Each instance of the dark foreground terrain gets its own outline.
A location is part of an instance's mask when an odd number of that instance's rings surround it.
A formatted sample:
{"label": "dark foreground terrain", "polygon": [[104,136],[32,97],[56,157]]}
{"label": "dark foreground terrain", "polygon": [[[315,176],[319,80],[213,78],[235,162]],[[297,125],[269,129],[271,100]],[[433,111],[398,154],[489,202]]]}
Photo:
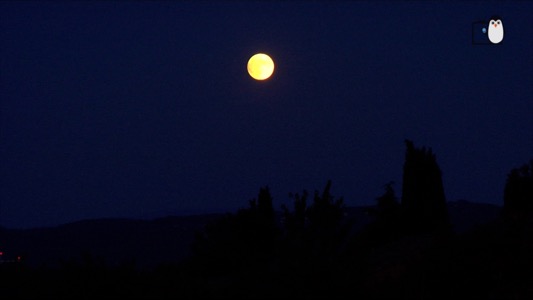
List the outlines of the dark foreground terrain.
{"label": "dark foreground terrain", "polygon": [[[293,232],[269,235],[263,230],[247,232],[237,238],[222,229],[228,226],[236,231],[242,230],[230,224],[250,224],[222,215],[171,217],[147,221],[115,219],[83,221],[52,228],[24,230],[2,230],[0,237],[4,259],[0,265],[0,293],[15,298],[49,298],[92,299],[105,297],[146,298],[240,298],[245,299],[282,297],[301,298],[335,297],[343,295],[366,298],[438,298],[531,299],[533,295],[533,275],[530,271],[533,267],[533,227],[527,222],[514,223],[504,222],[500,217],[500,207],[463,201],[447,203],[453,229],[445,234],[387,234],[374,224],[369,208],[345,208],[342,225],[318,239],[321,233],[317,231],[287,238]],[[10,252],[20,256],[20,261],[8,259]],[[202,232],[212,233],[202,239]]]}

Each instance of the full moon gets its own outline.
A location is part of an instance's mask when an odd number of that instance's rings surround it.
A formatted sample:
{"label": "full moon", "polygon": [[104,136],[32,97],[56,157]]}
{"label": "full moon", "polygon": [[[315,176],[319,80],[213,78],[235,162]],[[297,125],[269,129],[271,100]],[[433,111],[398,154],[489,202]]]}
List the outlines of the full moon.
{"label": "full moon", "polygon": [[272,59],[267,55],[262,53],[259,53],[252,56],[249,60],[247,65],[247,69],[250,76],[256,80],[264,80],[270,78],[274,71],[274,63]]}

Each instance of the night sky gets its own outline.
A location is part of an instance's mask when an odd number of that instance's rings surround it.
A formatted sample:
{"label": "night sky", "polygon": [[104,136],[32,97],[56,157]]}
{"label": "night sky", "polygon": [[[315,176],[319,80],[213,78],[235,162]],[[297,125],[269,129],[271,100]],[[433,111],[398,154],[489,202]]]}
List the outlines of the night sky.
{"label": "night sky", "polygon": [[[260,2],[232,1],[100,1],[58,2],[2,1],[0,5],[0,225],[11,228],[50,226],[81,219],[107,217],[145,217],[212,212],[230,212],[247,205],[263,185],[270,187],[276,207],[289,202],[288,192],[322,189],[331,178],[333,196],[343,197],[348,206],[373,204],[387,182],[393,181],[400,197],[405,148],[404,139],[412,139],[416,146],[432,147],[442,171],[447,201],[463,199],[501,205],[507,172],[533,159],[533,2],[367,1]],[[472,45],[472,22],[489,19],[494,14],[503,19],[505,35],[501,45]],[[262,82],[251,79],[246,70],[247,60],[257,52],[268,53],[277,64],[272,78]]]}

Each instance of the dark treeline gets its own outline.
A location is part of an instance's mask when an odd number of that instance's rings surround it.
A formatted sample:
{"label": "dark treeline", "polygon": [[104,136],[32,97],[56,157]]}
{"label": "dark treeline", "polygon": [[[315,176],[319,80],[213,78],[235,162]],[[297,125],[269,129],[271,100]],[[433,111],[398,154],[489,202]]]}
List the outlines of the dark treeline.
{"label": "dark treeline", "polygon": [[385,185],[383,195],[376,198],[376,205],[367,210],[374,220],[362,229],[354,230],[351,219],[346,217],[346,209],[343,199],[331,195],[332,182],[328,181],[322,190],[311,193],[307,191],[290,195],[293,207],[282,206],[280,210],[274,208],[268,186],[260,188],[257,198],[250,201],[248,207],[219,218],[197,233],[192,246],[192,255],[180,263],[167,263],[150,270],[138,270],[132,262],[111,267],[87,254],[82,261],[66,261],[58,268],[30,268],[22,264],[7,264],[0,267],[0,293],[15,298],[51,298],[92,299],[105,297],[146,298],[200,298],[263,299],[282,298],[292,299],[349,297],[363,299],[374,298],[482,298],[533,299],[533,247],[533,161],[510,171],[504,191],[504,208],[500,219],[462,234],[455,233],[450,223],[440,168],[432,149],[418,148],[411,141],[406,141],[402,194],[398,199],[392,182]]}

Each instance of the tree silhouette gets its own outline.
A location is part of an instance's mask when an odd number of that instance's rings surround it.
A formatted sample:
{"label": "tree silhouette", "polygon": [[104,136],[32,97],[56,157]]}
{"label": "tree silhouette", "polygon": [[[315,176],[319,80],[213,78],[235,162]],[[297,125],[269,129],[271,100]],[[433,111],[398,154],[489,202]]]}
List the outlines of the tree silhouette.
{"label": "tree silhouette", "polygon": [[393,188],[393,182],[389,182],[384,187],[384,194],[376,199],[377,204],[375,209],[371,210],[371,212],[375,217],[375,221],[370,228],[376,239],[384,238],[386,239],[390,237],[395,236],[400,232],[401,222],[401,212],[399,203]]}
{"label": "tree silhouette", "polygon": [[269,259],[272,258],[276,245],[276,240],[280,230],[276,226],[271,194],[267,186],[260,189],[258,198],[249,201],[250,208],[241,209],[235,214],[228,214],[216,221],[207,225],[203,232],[198,233],[193,244],[193,252],[197,261],[205,272],[211,274],[238,273],[245,269],[249,269],[254,267],[260,269],[259,265],[268,264]]}
{"label": "tree silhouette", "polygon": [[282,206],[283,227],[284,237],[282,241],[280,254],[282,274],[286,284],[293,293],[293,297],[313,297],[330,295],[336,276],[335,271],[337,267],[339,254],[347,236],[350,225],[343,222],[345,208],[343,199],[333,197],[330,192],[332,181],[328,181],[322,193],[315,191],[312,204],[308,205],[309,193],[304,190],[302,194],[289,195],[294,199],[294,210],[290,211],[286,206]]}
{"label": "tree silhouette", "polygon": [[302,195],[294,195],[294,210],[291,211],[282,205],[282,223],[276,223],[277,218],[272,206],[272,199],[268,188],[261,188],[257,199],[249,200],[249,207],[240,210],[235,214],[229,214],[205,227],[203,231],[198,234],[193,246],[194,255],[190,267],[203,282],[211,282],[223,278],[225,283],[224,290],[209,288],[205,289],[218,296],[227,292],[227,296],[241,296],[249,292],[253,294],[269,285],[271,290],[262,292],[263,296],[274,292],[272,285],[276,281],[276,288],[287,291],[293,296],[305,294],[310,296],[319,290],[328,290],[334,262],[349,228],[342,223],[344,212],[343,198],[337,199],[330,194],[331,182],[329,180],[322,193],[315,191],[311,206],[307,204],[308,193],[304,191]]}
{"label": "tree silhouette", "polygon": [[504,212],[507,219],[511,218],[520,219],[524,217],[533,215],[533,158],[530,162],[523,165],[521,167],[512,169],[508,174],[504,192]]}
{"label": "tree silhouette", "polygon": [[407,232],[419,233],[440,231],[449,229],[449,223],[446,202],[440,169],[436,161],[436,157],[431,148],[416,148],[411,140],[406,140],[406,150],[405,161],[403,169],[403,187],[401,203],[404,223]]}
{"label": "tree silhouette", "polygon": [[400,207],[396,196],[393,187],[394,182],[390,182],[385,185],[385,190],[384,194],[376,199],[377,203],[377,207],[376,216],[379,222],[385,223],[390,224],[388,223],[394,224],[398,220],[399,216],[399,209]]}
{"label": "tree silhouette", "polygon": [[316,244],[311,248],[319,252],[324,251],[338,236],[341,232],[341,222],[344,212],[344,203],[342,198],[337,199],[331,195],[330,191],[331,187],[331,181],[329,179],[321,195],[317,190],[314,194],[313,203],[309,206],[307,206],[308,191],[304,191],[301,197],[299,194],[291,195],[294,199],[294,211],[290,212],[286,206],[282,205],[285,229],[288,238],[293,239],[306,238],[307,242]]}

